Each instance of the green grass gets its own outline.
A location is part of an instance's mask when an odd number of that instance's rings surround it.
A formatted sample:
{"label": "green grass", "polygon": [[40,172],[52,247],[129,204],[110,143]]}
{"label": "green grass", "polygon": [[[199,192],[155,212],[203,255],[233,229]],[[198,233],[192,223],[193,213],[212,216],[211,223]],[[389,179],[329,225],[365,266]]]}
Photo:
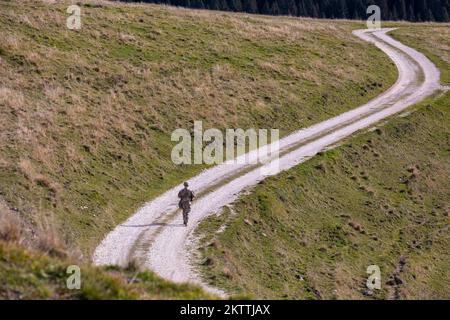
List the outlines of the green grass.
{"label": "green grass", "polygon": [[72,265],[78,265],[80,263],[58,257],[54,257],[35,251],[25,250],[22,246],[12,243],[0,242],[0,299],[108,299],[125,299],[129,300],[144,299],[214,299],[214,296],[206,294],[198,287],[190,285],[177,285],[166,281],[147,271],[141,272],[131,268],[126,270],[115,268],[97,268],[83,264],[80,265],[81,285],[80,289],[68,289],[66,284],[69,276],[66,269]]}
{"label": "green grass", "polygon": [[[393,118],[389,124],[346,141],[342,146],[324,153],[276,177],[272,177],[259,184],[249,195],[245,195],[221,215],[207,219],[198,231],[203,237],[201,250],[205,262],[200,266],[206,280],[211,284],[234,292],[252,294],[255,298],[296,299],[365,299],[366,268],[373,264],[380,266],[382,275],[382,290],[375,290],[371,298],[380,299],[444,299],[450,296],[448,284],[450,277],[448,248],[450,244],[450,216],[448,179],[449,173],[450,113],[448,92],[422,104],[410,116]],[[406,263],[400,276],[404,283],[397,288],[386,284],[399,266],[402,258]],[[227,229],[218,235],[214,231],[224,225]]]}
{"label": "green grass", "polygon": [[187,10],[153,5],[107,4],[82,6],[82,30],[72,32],[65,27],[68,3],[48,4],[38,1],[0,3],[0,129],[0,197],[36,228],[43,219],[54,225],[61,238],[71,248],[81,248],[87,261],[94,248],[109,231],[132,214],[140,205],[200,171],[203,166],[175,166],[170,159],[171,148],[170,133],[177,128],[192,128],[194,120],[204,120],[204,128],[280,128],[283,135],[358,106],[388,88],[396,80],[396,71],[391,61],[381,52],[350,34],[356,23]]}

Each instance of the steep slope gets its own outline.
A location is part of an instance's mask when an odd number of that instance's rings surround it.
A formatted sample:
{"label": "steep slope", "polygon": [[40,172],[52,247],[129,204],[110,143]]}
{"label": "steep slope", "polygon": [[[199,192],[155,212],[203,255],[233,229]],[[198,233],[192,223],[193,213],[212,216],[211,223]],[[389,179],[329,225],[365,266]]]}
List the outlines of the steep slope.
{"label": "steep slope", "polygon": [[170,161],[171,148],[170,133],[177,128],[192,128],[193,120],[204,120],[204,127],[280,128],[284,134],[327,118],[357,106],[385,90],[395,81],[396,71],[391,62],[381,53],[351,35],[354,25],[347,22],[322,21],[305,19],[280,18],[177,9],[152,5],[133,5],[93,1],[82,4],[82,30],[74,31],[66,29],[67,7],[72,1],[53,3],[27,0],[18,2],[1,1],[0,7],[0,197],[35,229],[43,227],[52,230],[70,247],[81,248],[85,258],[90,257],[94,246],[116,225],[123,221],[143,203],[203,169],[199,166],[179,167]]}

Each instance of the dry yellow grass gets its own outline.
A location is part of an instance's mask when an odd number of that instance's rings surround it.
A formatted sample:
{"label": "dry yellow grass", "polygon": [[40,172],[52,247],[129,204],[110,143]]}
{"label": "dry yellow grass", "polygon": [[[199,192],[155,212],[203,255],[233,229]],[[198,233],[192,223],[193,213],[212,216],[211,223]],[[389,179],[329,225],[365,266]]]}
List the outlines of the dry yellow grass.
{"label": "dry yellow grass", "polygon": [[22,229],[20,220],[17,216],[17,214],[14,214],[4,202],[0,200],[0,241],[15,242],[21,245],[24,241],[23,229]]}

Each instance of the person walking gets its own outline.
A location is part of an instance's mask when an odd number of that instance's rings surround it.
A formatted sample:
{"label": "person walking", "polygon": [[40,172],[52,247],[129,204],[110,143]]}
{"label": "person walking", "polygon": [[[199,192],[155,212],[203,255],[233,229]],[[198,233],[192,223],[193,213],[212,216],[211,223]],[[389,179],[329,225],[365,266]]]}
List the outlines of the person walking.
{"label": "person walking", "polygon": [[190,190],[188,188],[189,185],[188,182],[184,182],[184,187],[183,189],[179,191],[178,195],[179,201],[179,208],[182,209],[183,215],[183,222],[186,227],[187,225],[189,216],[188,215],[191,210],[190,203],[193,201],[194,197],[194,193]]}

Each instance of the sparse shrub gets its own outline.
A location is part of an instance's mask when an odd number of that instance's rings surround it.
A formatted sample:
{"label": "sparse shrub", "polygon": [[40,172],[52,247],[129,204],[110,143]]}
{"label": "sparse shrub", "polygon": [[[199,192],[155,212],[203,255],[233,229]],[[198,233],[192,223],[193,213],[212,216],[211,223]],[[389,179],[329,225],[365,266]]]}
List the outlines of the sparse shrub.
{"label": "sparse shrub", "polygon": [[43,215],[39,220],[39,224],[37,228],[36,235],[37,235],[36,248],[41,251],[52,256],[64,258],[69,257],[68,252],[64,244],[59,237],[56,228],[56,224],[51,215],[49,216]]}
{"label": "sparse shrub", "polygon": [[23,234],[20,219],[12,213],[7,211],[7,209],[0,207],[0,240],[10,242],[15,242],[19,243],[23,242]]}

